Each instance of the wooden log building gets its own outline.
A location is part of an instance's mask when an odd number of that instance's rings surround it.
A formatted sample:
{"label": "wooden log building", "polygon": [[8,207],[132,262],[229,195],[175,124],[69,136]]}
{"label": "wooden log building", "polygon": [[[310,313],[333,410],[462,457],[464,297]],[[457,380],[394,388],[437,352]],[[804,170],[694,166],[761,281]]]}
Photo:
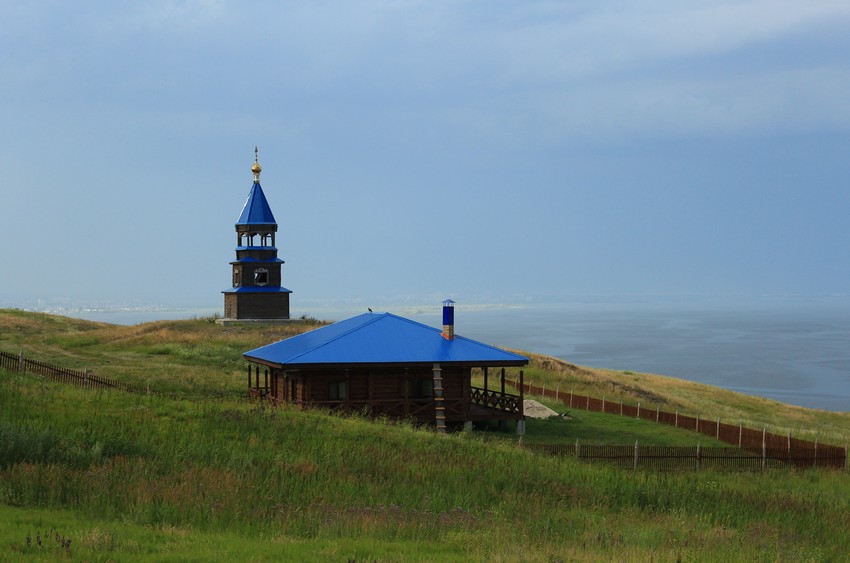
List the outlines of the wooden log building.
{"label": "wooden log building", "polygon": [[[454,334],[454,302],[446,300],[443,310],[443,330],[388,313],[367,313],[243,353],[249,364],[248,381],[250,394],[267,397],[275,403],[364,411],[373,415],[413,419],[435,425],[438,431],[445,431],[447,427],[471,427],[474,421],[517,420],[517,433],[524,433],[523,396],[505,392],[505,370],[527,365],[527,358]],[[472,373],[477,367],[484,375],[484,387],[472,387]]]}

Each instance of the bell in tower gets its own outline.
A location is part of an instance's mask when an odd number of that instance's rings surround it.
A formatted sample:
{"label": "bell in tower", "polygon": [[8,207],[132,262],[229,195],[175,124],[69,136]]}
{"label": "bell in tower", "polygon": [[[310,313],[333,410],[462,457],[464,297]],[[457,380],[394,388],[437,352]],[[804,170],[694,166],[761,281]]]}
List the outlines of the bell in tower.
{"label": "bell in tower", "polygon": [[261,166],[258,161],[258,150],[255,146],[255,161],[251,169],[253,173],[253,184],[235,227],[237,235],[236,260],[232,262],[232,287],[223,291],[224,297],[224,322],[237,321],[265,321],[288,320],[290,316],[289,308],[290,290],[281,286],[281,268],[284,261],[278,258],[275,239],[278,227],[260,183]]}

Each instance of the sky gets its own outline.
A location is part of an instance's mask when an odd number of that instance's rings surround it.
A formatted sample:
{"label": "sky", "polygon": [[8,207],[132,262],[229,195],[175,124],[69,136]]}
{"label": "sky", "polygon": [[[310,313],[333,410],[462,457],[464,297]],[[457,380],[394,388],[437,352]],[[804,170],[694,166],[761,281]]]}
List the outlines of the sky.
{"label": "sky", "polygon": [[277,243],[294,309],[331,300],[399,300],[452,298],[460,302],[517,301],[572,295],[669,294],[848,295],[850,279],[850,3],[843,1],[451,1],[119,1],[74,3],[0,0],[0,187],[2,214],[0,307],[44,302],[144,304],[193,307],[222,306],[237,245],[234,226],[251,186],[255,145],[259,147],[263,188],[279,224]]}

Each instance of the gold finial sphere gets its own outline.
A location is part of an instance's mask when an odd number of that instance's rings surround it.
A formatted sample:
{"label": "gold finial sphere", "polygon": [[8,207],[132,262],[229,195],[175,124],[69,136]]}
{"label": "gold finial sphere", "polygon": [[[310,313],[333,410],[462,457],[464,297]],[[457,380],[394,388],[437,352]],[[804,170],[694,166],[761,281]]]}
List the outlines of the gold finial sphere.
{"label": "gold finial sphere", "polygon": [[259,147],[255,146],[255,162],[252,167],[252,171],[255,175],[260,173],[262,169],[258,162],[258,148]]}

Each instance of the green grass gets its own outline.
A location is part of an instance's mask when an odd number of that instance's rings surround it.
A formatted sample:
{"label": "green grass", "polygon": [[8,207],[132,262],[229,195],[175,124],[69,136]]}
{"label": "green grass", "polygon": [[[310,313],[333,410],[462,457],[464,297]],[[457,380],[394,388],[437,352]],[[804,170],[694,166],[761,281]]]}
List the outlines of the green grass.
{"label": "green grass", "polygon": [[[56,560],[68,557],[56,544],[26,547],[26,538],[54,530],[70,541],[73,560],[494,560],[498,561],[611,560],[754,560],[842,560],[850,548],[850,536],[836,532],[850,527],[850,489],[847,472],[775,470],[764,473],[664,472],[624,471],[571,459],[537,455],[516,447],[517,437],[493,430],[444,436],[406,424],[327,415],[322,412],[264,408],[231,398],[210,399],[222,389],[244,390],[238,352],[280,337],[275,326],[231,329],[200,320],[119,327],[6,311],[0,313],[0,349],[7,350],[25,342],[33,357],[41,353],[66,364],[173,388],[194,398],[187,400],[78,389],[47,382],[36,377],[0,372],[0,552],[5,560]],[[573,419],[529,420],[526,441],[586,442],[709,445],[707,437],[641,420],[569,409]],[[793,424],[808,431],[833,420],[833,435],[848,436],[847,416],[780,408],[734,394],[729,414],[781,423],[783,414],[798,415]],[[530,372],[569,384],[572,376],[595,395],[610,394],[615,375],[537,357]],[[653,394],[678,409],[676,385],[649,377],[625,375],[619,382],[624,397]],[[717,401],[698,402],[702,389],[687,396],[698,408],[715,408]]]}
{"label": "green grass", "polygon": [[407,425],[283,409],[270,410],[226,400],[199,403],[110,392],[93,393],[7,373],[0,378],[0,430],[28,443],[0,456],[0,505],[15,523],[0,530],[0,552],[32,555],[20,550],[28,533],[54,528],[73,540],[80,557],[90,560],[163,558],[204,560],[216,553],[239,558],[454,559],[541,560],[564,559],[713,559],[818,559],[841,556],[850,546],[848,538],[830,531],[850,526],[850,490],[845,473],[777,471],[754,475],[709,473],[662,474],[613,470],[572,460],[538,456],[516,448],[511,442],[493,443],[476,434],[439,435]]}
{"label": "green grass", "polygon": [[598,413],[573,409],[569,411],[569,418],[532,419],[527,421],[527,436],[526,441],[555,444],[573,444],[577,439],[582,443],[621,445],[638,443],[645,445],[692,446],[698,445],[723,447],[729,445],[702,434],[683,430],[645,420],[615,415]]}
{"label": "green grass", "polygon": [[198,397],[222,395],[237,397],[245,392],[245,364],[242,352],[325,324],[314,319],[295,320],[285,324],[262,324],[255,326],[233,325],[225,327],[214,323],[212,319],[196,319],[181,321],[160,321],[131,326],[120,326],[42,314],[3,309],[0,313],[0,350],[17,354],[22,349],[26,357],[73,369],[89,369],[98,375],[160,392]]}
{"label": "green grass", "polygon": [[[419,543],[402,540],[376,542],[368,538],[352,538],[343,542],[331,539],[303,540],[289,537],[282,533],[258,538],[225,532],[212,533],[170,526],[150,527],[129,522],[88,517],[82,518],[74,511],[22,508],[0,505],[0,521],[4,522],[3,537],[12,538],[3,545],[3,561],[59,560],[104,561],[166,561],[183,560],[210,561],[249,561],[264,560],[297,561],[359,560],[400,561],[412,553],[420,553],[433,560],[462,560],[457,554],[459,550],[436,543]],[[57,531],[61,539],[72,541],[66,551],[55,538]],[[35,540],[41,538],[40,546]]]}

